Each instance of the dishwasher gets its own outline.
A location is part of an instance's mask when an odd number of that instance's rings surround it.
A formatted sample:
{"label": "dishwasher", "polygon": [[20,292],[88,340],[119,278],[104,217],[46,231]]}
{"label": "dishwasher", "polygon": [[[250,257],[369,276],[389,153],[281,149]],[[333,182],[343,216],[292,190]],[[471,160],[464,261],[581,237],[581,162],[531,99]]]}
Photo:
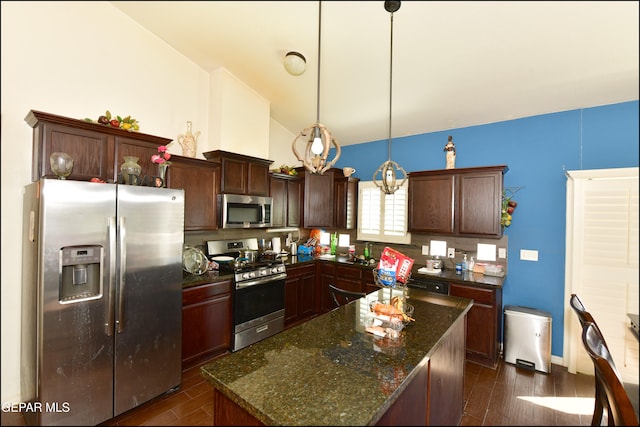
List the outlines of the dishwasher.
{"label": "dishwasher", "polygon": [[410,287],[424,290],[445,295],[449,295],[449,283],[448,281],[425,277],[418,277],[412,276],[407,282],[407,286]]}

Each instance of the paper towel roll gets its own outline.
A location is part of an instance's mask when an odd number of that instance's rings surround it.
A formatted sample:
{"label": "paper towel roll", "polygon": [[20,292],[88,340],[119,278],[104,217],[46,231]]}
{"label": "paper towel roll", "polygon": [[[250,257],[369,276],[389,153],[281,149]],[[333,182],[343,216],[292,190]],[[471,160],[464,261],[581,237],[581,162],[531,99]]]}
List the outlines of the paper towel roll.
{"label": "paper towel roll", "polygon": [[279,253],[281,250],[281,238],[279,237],[276,237],[272,238],[272,249],[274,252]]}

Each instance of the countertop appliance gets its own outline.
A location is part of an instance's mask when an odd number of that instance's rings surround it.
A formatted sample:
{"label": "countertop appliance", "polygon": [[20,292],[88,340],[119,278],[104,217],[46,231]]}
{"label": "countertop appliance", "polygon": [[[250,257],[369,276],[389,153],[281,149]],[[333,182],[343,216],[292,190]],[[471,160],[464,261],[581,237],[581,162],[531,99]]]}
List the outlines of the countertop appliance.
{"label": "countertop appliance", "polygon": [[[242,264],[234,263],[220,264],[221,270],[227,270],[233,273],[234,280],[233,293],[233,330],[232,351],[236,351],[280,332],[284,330],[285,282],[287,275],[285,266],[281,260],[266,260],[262,259],[255,262]],[[227,255],[235,257],[243,250],[256,248],[258,244],[255,238],[247,239],[220,241],[207,241],[207,249],[209,256],[214,257]]]}
{"label": "countertop appliance", "polygon": [[242,228],[264,228],[272,226],[272,207],[273,201],[272,197],[231,194],[220,194],[218,197],[218,202],[220,225],[223,229]]}
{"label": "countertop appliance", "polygon": [[26,411],[27,425],[97,425],[181,385],[182,258],[184,219],[184,190],[66,180],[42,179],[25,187],[22,304],[21,376],[23,402],[41,402],[42,410]]}

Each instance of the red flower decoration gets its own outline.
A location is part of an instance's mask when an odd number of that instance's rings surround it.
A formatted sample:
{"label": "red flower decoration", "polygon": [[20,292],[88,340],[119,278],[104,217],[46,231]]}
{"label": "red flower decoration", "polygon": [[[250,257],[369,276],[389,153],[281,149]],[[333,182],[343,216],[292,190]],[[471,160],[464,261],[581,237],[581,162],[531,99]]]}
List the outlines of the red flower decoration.
{"label": "red flower decoration", "polygon": [[151,159],[152,163],[168,165],[172,163],[168,160],[171,158],[171,154],[167,151],[167,147],[164,145],[158,147],[158,153],[151,156]]}

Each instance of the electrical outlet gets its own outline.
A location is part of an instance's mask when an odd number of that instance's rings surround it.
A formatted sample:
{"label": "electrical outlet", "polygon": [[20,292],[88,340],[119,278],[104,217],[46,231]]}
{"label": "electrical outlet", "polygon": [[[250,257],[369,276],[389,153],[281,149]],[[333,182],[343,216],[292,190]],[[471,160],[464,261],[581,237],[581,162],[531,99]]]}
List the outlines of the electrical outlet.
{"label": "electrical outlet", "polygon": [[429,246],[427,245],[422,245],[422,255],[429,255]]}
{"label": "electrical outlet", "polygon": [[538,261],[538,251],[536,250],[526,250],[522,249],[521,251],[520,249],[520,259],[523,260],[534,261]]}
{"label": "electrical outlet", "polygon": [[455,256],[455,248],[448,248],[448,250],[447,254],[448,258],[454,258]]}
{"label": "electrical outlet", "polygon": [[506,248],[499,248],[498,251],[498,257],[501,258],[506,258]]}

